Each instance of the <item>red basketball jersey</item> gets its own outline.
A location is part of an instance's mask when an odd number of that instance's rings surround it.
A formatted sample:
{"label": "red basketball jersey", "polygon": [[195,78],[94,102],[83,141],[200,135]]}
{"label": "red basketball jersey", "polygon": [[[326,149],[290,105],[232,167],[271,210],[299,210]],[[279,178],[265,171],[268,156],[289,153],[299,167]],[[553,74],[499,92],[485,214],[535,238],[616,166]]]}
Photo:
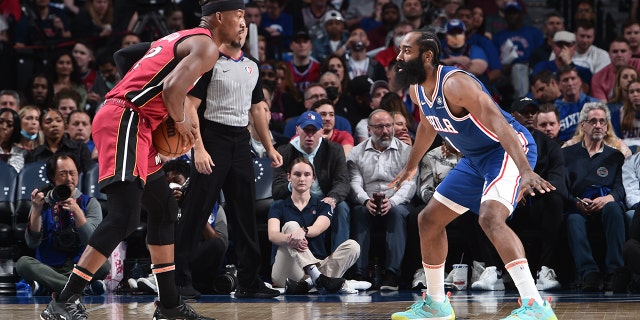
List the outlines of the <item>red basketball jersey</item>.
{"label": "red basketball jersey", "polygon": [[107,99],[111,98],[122,99],[126,100],[138,107],[138,111],[141,117],[148,120],[153,131],[159,125],[168,112],[162,98],[163,83],[165,78],[176,66],[181,60],[175,57],[176,50],[176,46],[183,40],[190,36],[203,34],[212,37],[210,30],[203,28],[194,28],[176,32],[168,35],[153,42],[150,48],[144,56],[128,71],[124,77],[106,96]]}

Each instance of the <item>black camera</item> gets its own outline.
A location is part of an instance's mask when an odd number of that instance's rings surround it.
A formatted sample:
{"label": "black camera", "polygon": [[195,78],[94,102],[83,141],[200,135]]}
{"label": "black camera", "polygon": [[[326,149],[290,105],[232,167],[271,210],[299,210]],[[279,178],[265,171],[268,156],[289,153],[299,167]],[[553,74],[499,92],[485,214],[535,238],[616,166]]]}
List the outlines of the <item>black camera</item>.
{"label": "black camera", "polygon": [[214,291],[219,294],[228,294],[236,290],[238,283],[237,275],[237,271],[235,265],[226,265],[225,269],[225,273],[216,277],[215,277],[214,281],[213,286]]}
{"label": "black camera", "polygon": [[364,43],[361,41],[359,41],[354,44],[353,45],[353,51],[363,51],[365,48]]}
{"label": "black camera", "polygon": [[39,192],[43,192],[45,195],[45,202],[49,204],[54,204],[58,202],[63,201],[69,198],[72,194],[72,190],[66,184],[55,186],[51,184],[47,184],[46,186],[39,188]]}

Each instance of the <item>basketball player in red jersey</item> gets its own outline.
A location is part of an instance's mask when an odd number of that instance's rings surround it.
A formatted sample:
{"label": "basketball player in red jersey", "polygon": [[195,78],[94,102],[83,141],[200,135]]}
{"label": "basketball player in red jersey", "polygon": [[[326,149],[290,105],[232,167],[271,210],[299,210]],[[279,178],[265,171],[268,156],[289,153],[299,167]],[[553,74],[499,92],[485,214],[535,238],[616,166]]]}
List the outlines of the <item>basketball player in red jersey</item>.
{"label": "basketball player in red jersey", "polygon": [[176,129],[186,141],[184,149],[199,137],[198,119],[187,100],[187,93],[202,74],[213,68],[218,58],[220,45],[235,40],[242,31],[244,23],[244,2],[240,0],[201,0],[202,18],[198,27],[173,33],[153,42],[145,55],[134,65],[120,82],[107,94],[105,103],[94,119],[93,136],[99,155],[99,186],[108,196],[107,204],[109,213],[95,231],[62,292],[53,294],[53,299],[41,314],[43,320],[64,319],[68,320],[87,319],[86,309],[79,301],[84,288],[92,278],[93,274],[105,261],[121,240],[127,237],[139,223],[142,203],[149,212],[147,238],[152,263],[152,271],[157,280],[159,297],[153,319],[212,319],[199,315],[180,299],[175,284],[174,247],[174,223],[176,219],[178,206],[163,175],[158,155],[151,141],[151,133],[167,115],[174,119]]}

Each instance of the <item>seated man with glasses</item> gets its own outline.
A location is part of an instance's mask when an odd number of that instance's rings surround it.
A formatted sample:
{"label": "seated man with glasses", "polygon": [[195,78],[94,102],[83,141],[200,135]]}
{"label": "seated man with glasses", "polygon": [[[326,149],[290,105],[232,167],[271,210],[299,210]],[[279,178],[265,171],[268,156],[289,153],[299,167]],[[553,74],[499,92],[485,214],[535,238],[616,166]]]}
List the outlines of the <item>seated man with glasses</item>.
{"label": "seated man with glasses", "polygon": [[407,239],[406,218],[413,209],[409,203],[416,190],[416,178],[403,182],[397,190],[387,187],[390,183],[406,164],[409,158],[411,147],[394,137],[394,122],[392,116],[387,111],[380,109],[373,110],[368,118],[369,138],[353,148],[347,156],[347,160],[351,189],[351,198],[353,205],[351,211],[352,238],[361,245],[361,255],[355,266],[355,273],[354,280],[366,280],[369,268],[369,254],[373,225],[382,225],[386,235],[385,247],[386,257],[384,264],[385,276],[380,286],[381,290],[398,290],[398,282]]}
{"label": "seated man with glasses", "polygon": [[[610,120],[610,112],[604,103],[586,103],[580,113],[579,125],[584,134],[582,142],[563,148],[568,184],[569,199],[568,208],[565,212],[568,238],[577,274],[581,280],[580,288],[586,292],[612,290],[614,275],[624,264],[622,251],[625,239],[624,207],[625,193],[622,178],[622,166],[625,158],[619,151],[606,145],[604,141]],[[606,255],[603,261],[596,261],[589,242],[589,233],[595,230],[602,233],[606,241]]]}
{"label": "seated man with glasses", "polygon": [[[75,160],[71,154],[61,153],[50,157],[46,165],[46,171],[47,179],[53,184],[46,188],[34,189],[31,193],[31,199],[32,203],[25,235],[25,243],[31,248],[36,248],[36,257],[23,256],[19,259],[16,266],[16,272],[30,284],[34,295],[48,295],[52,292],[61,292],[67,282],[68,277],[84,250],[90,236],[102,220],[102,213],[100,205],[95,198],[82,194],[77,188],[79,174]],[[85,294],[102,294],[107,290],[103,281],[110,268],[109,260],[99,268],[94,277],[85,290]]]}

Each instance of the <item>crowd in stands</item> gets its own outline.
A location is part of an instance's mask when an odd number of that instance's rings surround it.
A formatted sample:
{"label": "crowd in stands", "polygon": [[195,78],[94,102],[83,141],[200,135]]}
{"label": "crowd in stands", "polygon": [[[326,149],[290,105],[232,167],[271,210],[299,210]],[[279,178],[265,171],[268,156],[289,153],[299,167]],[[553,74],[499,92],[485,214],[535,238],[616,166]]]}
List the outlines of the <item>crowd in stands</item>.
{"label": "crowd in stands", "polygon": [[[250,33],[243,52],[256,58],[270,122],[271,142],[260,141],[250,117],[251,149],[256,159],[265,157],[265,142],[274,145],[284,158],[284,165],[273,172],[273,204],[268,214],[268,237],[275,249],[262,255],[271,256],[275,274],[266,274],[278,285],[289,284],[293,293],[304,293],[314,286],[333,292],[341,291],[339,278],[370,282],[384,291],[411,286],[413,271],[420,268],[416,218],[441,180],[463,155],[443,141],[437,139],[423,159],[415,179],[396,190],[386,187],[407,162],[421,110],[411,102],[408,91],[395,82],[395,61],[403,35],[416,30],[436,33],[442,42],[441,64],[452,65],[473,75],[488,88],[496,103],[532,131],[538,147],[538,164],[534,170],[558,188],[548,195],[523,198],[508,224],[522,237],[540,291],[578,286],[585,291],[640,291],[639,245],[640,157],[640,22],[636,19],[636,7],[616,35],[597,34],[596,5],[590,0],[576,0],[568,26],[563,15],[555,11],[543,17],[529,17],[524,1],[318,0],[246,0],[245,20],[258,30]],[[19,172],[30,162],[47,161],[61,153],[73,156],[78,173],[88,170],[98,156],[91,137],[91,122],[109,90],[123,77],[112,57],[118,49],[164,36],[168,32],[196,26],[200,8],[194,1],[162,1],[153,6],[143,1],[105,0],[5,0],[0,2],[0,55],[3,76],[0,80],[0,159]],[[449,228],[450,240],[461,234],[467,243],[450,248],[450,252],[463,249],[465,263],[482,262],[474,289],[489,290],[504,289],[501,264],[477,225],[477,216],[465,214]],[[292,268],[286,245],[300,249],[308,264],[321,263],[320,271]],[[216,253],[228,247],[226,221],[222,232],[213,213],[207,240],[218,239]],[[319,210],[313,221],[296,220],[290,211],[311,206]],[[325,267],[330,252],[340,253],[339,266]],[[285,230],[297,230],[302,225],[305,234],[294,231],[295,245],[287,242]],[[208,265],[221,271],[224,261],[207,261]],[[26,233],[28,246],[40,241],[29,240],[36,229]],[[459,261],[459,256],[450,256],[446,268]],[[533,18],[543,19],[541,29],[532,24]],[[198,288],[205,292],[217,292],[211,288]]]}

